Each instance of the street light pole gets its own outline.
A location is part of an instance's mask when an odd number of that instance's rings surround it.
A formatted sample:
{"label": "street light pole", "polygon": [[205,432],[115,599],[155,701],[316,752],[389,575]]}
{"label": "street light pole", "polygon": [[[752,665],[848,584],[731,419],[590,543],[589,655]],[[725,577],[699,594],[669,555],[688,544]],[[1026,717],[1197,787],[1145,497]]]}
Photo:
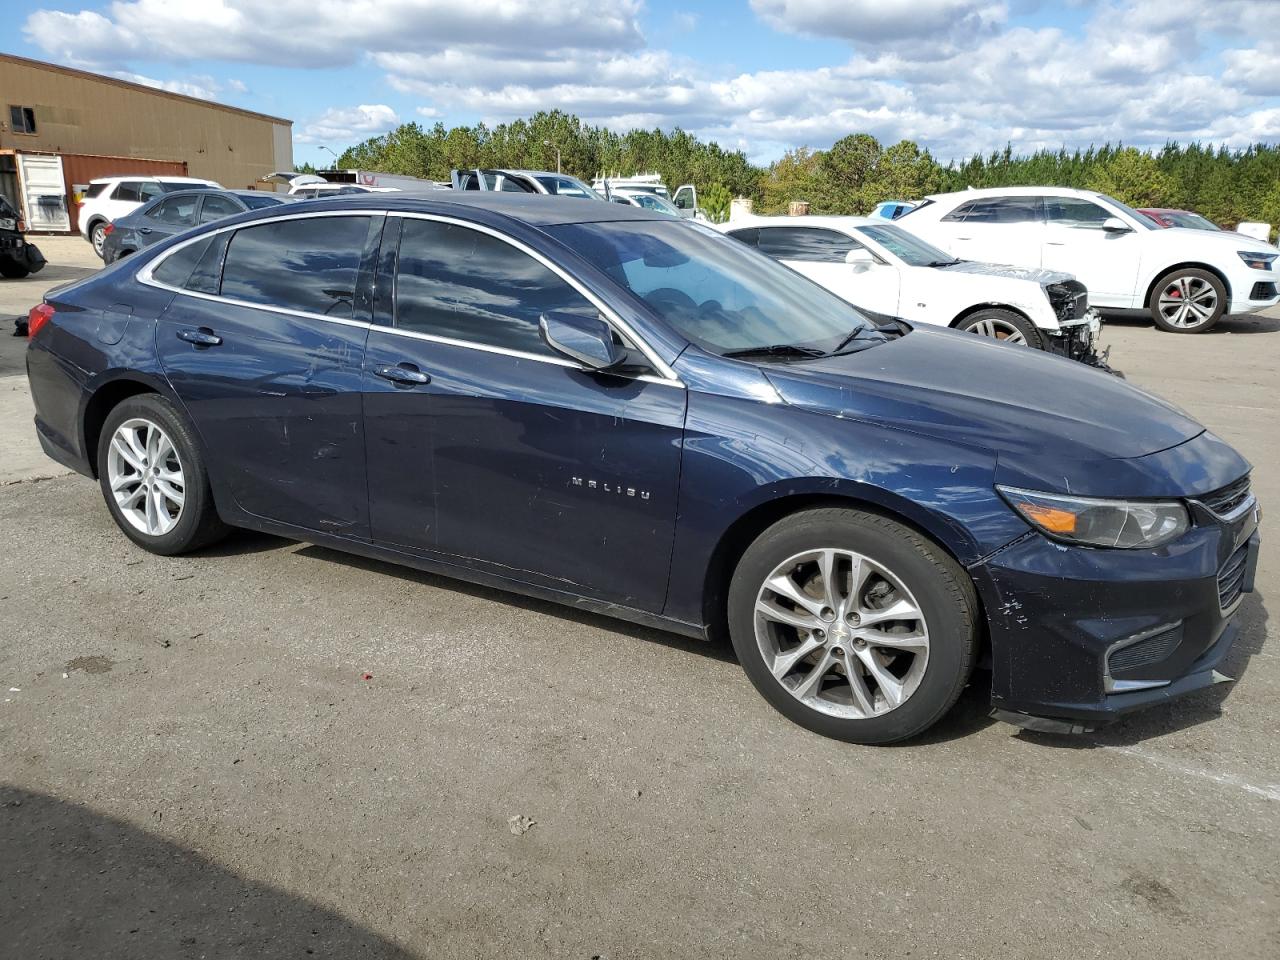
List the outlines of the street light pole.
{"label": "street light pole", "polygon": [[[559,146],[554,146],[556,152],[557,163],[556,164],[558,174],[562,172],[561,167],[561,152]],[[551,140],[543,140],[543,145],[549,147],[553,146]]]}

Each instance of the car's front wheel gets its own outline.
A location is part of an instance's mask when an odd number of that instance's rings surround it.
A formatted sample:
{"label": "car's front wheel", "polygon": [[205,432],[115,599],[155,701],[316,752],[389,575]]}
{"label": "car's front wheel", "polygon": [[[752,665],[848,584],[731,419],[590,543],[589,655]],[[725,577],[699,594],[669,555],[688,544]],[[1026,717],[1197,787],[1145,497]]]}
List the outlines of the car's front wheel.
{"label": "car's front wheel", "polygon": [[104,256],[104,247],[106,236],[106,228],[107,224],[104,222],[98,222],[91,227],[90,232],[90,241],[96,254],[102,259]]}
{"label": "car's front wheel", "polygon": [[765,530],[745,551],[733,576],[728,597],[728,619],[733,646],[750,680],[774,707],[798,724],[826,736],[857,743],[885,744],[915,736],[939,720],[953,705],[970,677],[977,649],[977,600],[973,585],[961,567],[943,549],[913,529],[881,515],[845,508],[820,508],[792,514]]}
{"label": "car's front wheel", "polygon": [[98,451],[98,469],[101,488],[110,512],[121,530],[133,541],[154,554],[173,555],[191,551],[218,540],[227,530],[217,516],[201,451],[184,416],[171,402],[156,394],[144,394],[124,400],[109,413],[103,426]]}
{"label": "car's front wheel", "polygon": [[1028,320],[1019,314],[1007,309],[993,307],[984,309],[971,314],[955,325],[957,329],[996,339],[1009,344],[1028,346],[1039,349],[1044,349],[1044,342],[1037,328]]}
{"label": "car's front wheel", "polygon": [[1225,312],[1227,301],[1226,289],[1221,279],[1211,272],[1196,268],[1181,268],[1164,275],[1153,287],[1148,306],[1156,326],[1165,331],[1179,333],[1202,333],[1215,325]]}

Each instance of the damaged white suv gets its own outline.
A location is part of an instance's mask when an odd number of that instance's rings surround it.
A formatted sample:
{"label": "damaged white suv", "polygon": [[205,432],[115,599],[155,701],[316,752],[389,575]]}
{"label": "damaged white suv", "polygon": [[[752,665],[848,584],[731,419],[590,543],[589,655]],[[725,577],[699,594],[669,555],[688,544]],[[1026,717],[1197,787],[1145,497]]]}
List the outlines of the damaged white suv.
{"label": "damaged white suv", "polygon": [[1041,267],[1069,272],[1087,285],[1092,305],[1103,312],[1146,311],[1160,329],[1181,334],[1208,331],[1225,314],[1257,312],[1280,302],[1280,278],[1276,263],[1280,250],[1262,241],[1235,233],[1159,227],[1145,215],[1106,195],[1090,191],[1053,187],[1006,187],[933,195],[896,222],[957,257],[1025,267]]}

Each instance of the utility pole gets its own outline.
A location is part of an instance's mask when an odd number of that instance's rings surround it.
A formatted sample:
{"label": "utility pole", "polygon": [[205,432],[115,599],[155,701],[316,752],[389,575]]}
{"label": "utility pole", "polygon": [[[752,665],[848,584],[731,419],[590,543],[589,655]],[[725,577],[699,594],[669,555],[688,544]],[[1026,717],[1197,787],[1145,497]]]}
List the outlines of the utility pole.
{"label": "utility pole", "polygon": [[544,146],[553,147],[553,145],[556,153],[556,172],[561,174],[561,152],[559,146],[554,146],[550,140],[544,140],[543,142]]}

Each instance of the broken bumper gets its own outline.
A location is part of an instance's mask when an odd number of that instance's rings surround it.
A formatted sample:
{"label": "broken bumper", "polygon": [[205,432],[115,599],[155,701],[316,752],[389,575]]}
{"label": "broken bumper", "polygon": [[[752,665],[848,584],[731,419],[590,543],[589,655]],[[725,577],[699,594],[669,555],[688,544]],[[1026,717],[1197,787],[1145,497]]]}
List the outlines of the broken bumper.
{"label": "broken bumper", "polygon": [[1252,590],[1260,540],[1258,506],[1251,498],[1246,509],[1222,519],[1195,502],[1190,505],[1197,524],[1178,542],[1153,550],[1110,550],[1068,546],[1052,542],[1035,532],[1024,536],[971,569],[986,607],[992,651],[992,704],[998,717],[1041,730],[1087,729],[1208,686],[1222,678],[1217,669],[1239,633],[1234,618],[1244,594]]}
{"label": "broken bumper", "polygon": [[1079,319],[1060,322],[1059,332],[1045,337],[1046,351],[1093,366],[1109,370],[1107,363],[1107,353],[1099,353],[1099,340],[1102,321],[1096,310],[1090,309]]}

